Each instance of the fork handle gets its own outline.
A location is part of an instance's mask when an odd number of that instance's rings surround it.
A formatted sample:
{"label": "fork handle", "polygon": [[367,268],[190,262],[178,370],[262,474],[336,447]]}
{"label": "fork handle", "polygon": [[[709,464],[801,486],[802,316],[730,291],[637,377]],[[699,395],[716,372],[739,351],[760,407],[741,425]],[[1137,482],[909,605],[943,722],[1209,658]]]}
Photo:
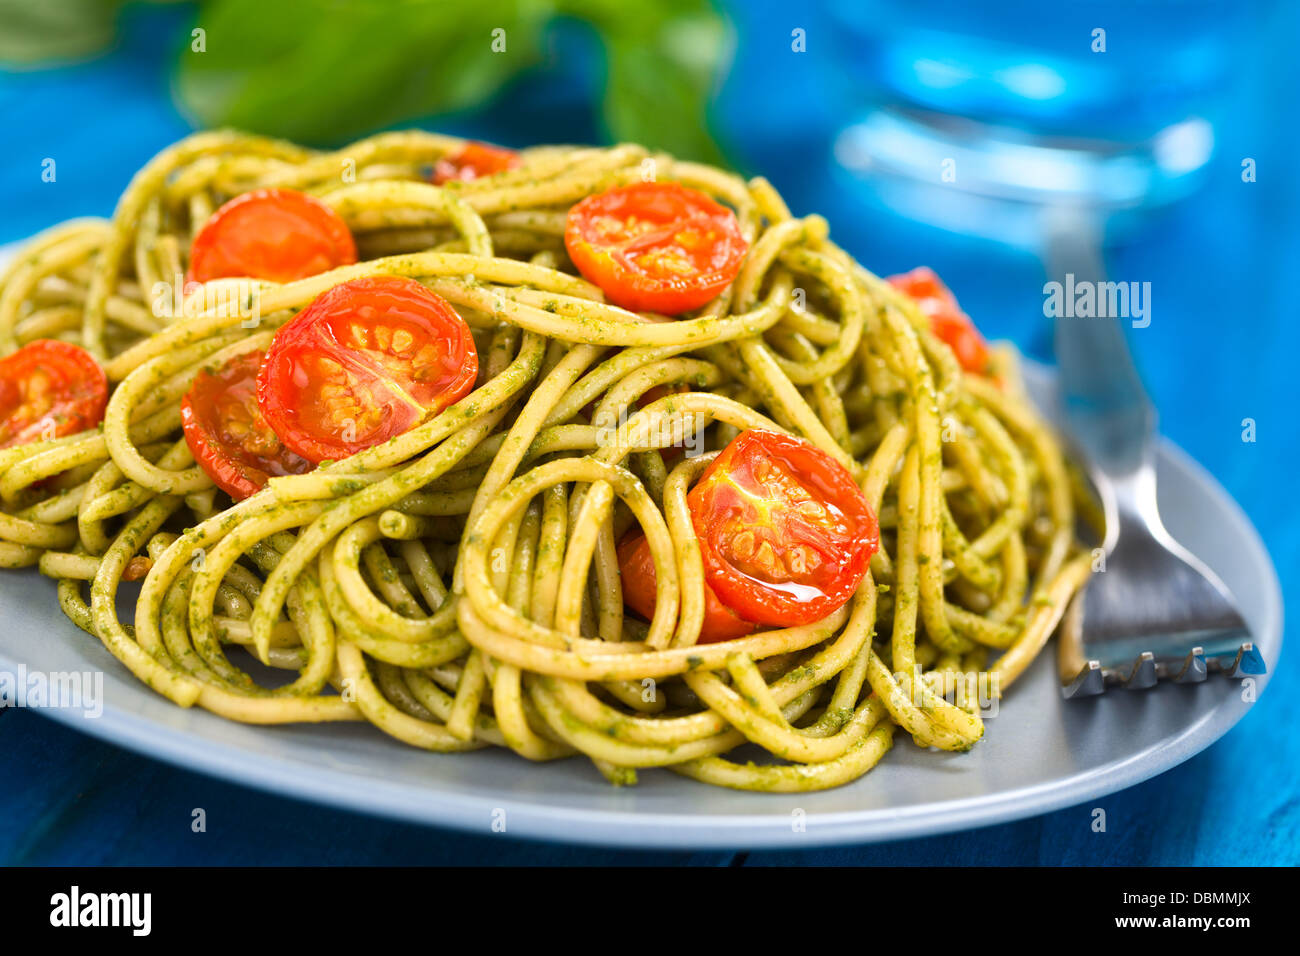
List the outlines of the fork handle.
{"label": "fork handle", "polygon": [[1117,317],[1076,317],[1065,295],[1068,290],[1092,282],[1095,301],[1100,302],[1105,276],[1101,255],[1100,230],[1095,214],[1081,206],[1057,206],[1045,211],[1045,264],[1049,279],[1061,283],[1062,308],[1055,321],[1055,350],[1060,372],[1060,396],[1071,431],[1091,465],[1113,479],[1134,473],[1153,462],[1157,413],[1144,388]]}

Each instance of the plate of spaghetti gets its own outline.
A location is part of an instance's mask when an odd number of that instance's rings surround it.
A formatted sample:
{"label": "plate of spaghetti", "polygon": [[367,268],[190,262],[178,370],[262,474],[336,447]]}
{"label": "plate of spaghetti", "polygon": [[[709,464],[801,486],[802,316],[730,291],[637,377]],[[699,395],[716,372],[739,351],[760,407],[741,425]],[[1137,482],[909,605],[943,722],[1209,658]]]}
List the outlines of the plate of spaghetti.
{"label": "plate of spaghetti", "polygon": [[[104,689],[98,712],[49,706],[48,714],[105,739],[196,769],[295,795],[422,822],[582,842],[674,846],[809,844],[936,832],[1044,812],[1133,784],[1194,754],[1230,728],[1254,699],[1228,681],[1064,704],[1043,648],[1091,573],[1095,506],[1050,421],[1050,375],[984,336],[929,268],[881,278],[835,245],[821,216],[794,217],[771,185],[634,146],[509,149],[418,131],[384,133],[330,153],[233,131],[199,133],[163,151],[133,178],[111,219],[59,224],[14,251],[0,280],[0,567],[0,665],[12,675],[96,674]],[[1282,633],[1277,579],[1253,529],[1219,487],[1176,449],[1163,447],[1159,464],[1165,521],[1237,591],[1272,672]]]}

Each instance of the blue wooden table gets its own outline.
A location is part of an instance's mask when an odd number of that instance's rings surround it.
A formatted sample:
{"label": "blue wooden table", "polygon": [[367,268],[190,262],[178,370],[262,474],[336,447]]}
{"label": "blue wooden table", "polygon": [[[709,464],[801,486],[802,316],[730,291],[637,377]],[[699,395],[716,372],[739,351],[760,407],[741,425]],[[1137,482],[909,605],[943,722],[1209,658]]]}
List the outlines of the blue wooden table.
{"label": "blue wooden table", "polygon": [[[1101,800],[1026,821],[948,836],[871,846],[797,852],[711,853],[632,852],[529,843],[404,825],[283,799],[173,768],[78,734],[27,710],[0,711],[0,863],[273,864],[483,863],[730,864],[1294,864],[1300,861],[1300,737],[1289,700],[1300,693],[1300,655],[1293,646],[1264,697],[1232,732],[1201,755],[1149,782]],[[1290,112],[1300,87],[1300,69],[1287,41],[1300,34],[1300,15],[1291,10],[1264,29],[1279,42],[1262,40],[1232,124],[1223,129],[1207,188],[1193,199],[1154,218],[1107,255],[1113,276],[1151,281],[1158,320],[1133,342],[1168,436],[1208,467],[1256,523],[1279,569],[1285,597],[1300,595],[1300,521],[1294,489],[1300,437],[1295,373],[1300,324],[1294,287],[1300,255],[1300,142]],[[716,124],[736,163],[769,176],[798,212],[825,212],[839,241],[876,271],[893,272],[926,261],[945,276],[989,335],[1014,338],[1037,356],[1046,352],[1039,265],[1034,258],[868,217],[834,185],[828,138],[843,118],[821,88],[825,64],[789,56],[789,26],[767,3],[739,6],[740,55],[715,105]],[[128,12],[115,50],[86,64],[0,75],[0,242],[16,240],[72,215],[107,214],[132,173],[160,148],[190,131],[169,98],[168,73],[178,28],[188,32],[187,11],[134,9]],[[426,122],[509,143],[594,137],[592,117],[537,100],[535,85],[524,83],[477,115]],[[1241,158],[1257,159],[1257,182],[1241,182]],[[207,832],[191,832],[191,810],[207,810]],[[1091,831],[1093,807],[1107,810],[1107,832]],[[1257,421],[1257,442],[1241,442],[1243,418]],[[42,162],[56,159],[57,181],[42,182]]]}

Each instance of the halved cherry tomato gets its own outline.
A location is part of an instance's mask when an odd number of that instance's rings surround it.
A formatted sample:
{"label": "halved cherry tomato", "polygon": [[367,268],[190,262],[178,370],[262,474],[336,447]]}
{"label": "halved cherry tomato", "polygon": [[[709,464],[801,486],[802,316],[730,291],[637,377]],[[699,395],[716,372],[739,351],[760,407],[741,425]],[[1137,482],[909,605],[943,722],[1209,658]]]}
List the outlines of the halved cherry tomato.
{"label": "halved cherry tomato", "polygon": [[699,192],[671,182],[649,182],[614,188],[586,198],[569,209],[565,238],[568,254],[583,276],[601,287],[610,301],[627,309],[678,315],[701,306],[711,300],[737,276],[748,246],[733,212]]}
{"label": "halved cherry tomato", "polygon": [[932,332],[952,349],[962,367],[968,371],[983,374],[987,369],[990,357],[987,345],[970,318],[960,308],[955,297],[932,270],[923,266],[906,273],[887,277],[890,283],[916,300],[923,314],[930,317]]}
{"label": "halved cherry tomato", "polygon": [[512,150],[480,142],[468,142],[460,152],[451,157],[438,160],[434,168],[433,182],[439,185],[452,180],[468,181],[518,167],[520,160],[519,154]]}
{"label": "halved cherry tomato", "polygon": [[409,430],[425,418],[459,400],[473,388],[478,372],[478,358],[470,329],[449,303],[412,279],[379,275],[351,280],[325,291],[275,334],[258,380],[258,402],[271,428],[292,451],[313,462],[342,459]]}
{"label": "halved cherry tomato", "polygon": [[[627,605],[647,620],[652,619],[656,601],[657,577],[648,543],[644,535],[634,531],[621,541],[617,550],[624,600]],[[720,601],[711,587],[704,583],[705,613],[698,643],[711,643],[738,638],[754,632],[757,626],[743,619]]]}
{"label": "halved cherry tomato", "polygon": [[182,400],[181,416],[184,435],[195,460],[220,488],[237,500],[248,497],[264,486],[271,476],[306,473],[313,465],[285,447],[263,417],[257,401],[256,383],[266,353],[256,349],[233,357],[215,371],[201,370]]}
{"label": "halved cherry tomato", "polygon": [[49,339],[32,341],[0,361],[0,449],[60,437],[93,428],[102,421],[107,401],[108,387],[104,371],[88,352],[71,343]]}
{"label": "halved cherry tomato", "polygon": [[878,545],[878,522],[865,497],[851,475],[829,455],[802,439],[752,428],[740,434],[712,462],[688,494],[688,505],[701,547],[706,580],[721,601],[746,620],[784,628],[817,621],[842,606],[855,592]]}
{"label": "halved cherry tomato", "polygon": [[188,278],[200,282],[223,277],[253,277],[286,283],[358,261],[355,243],[347,224],[331,207],[299,191],[271,188],[240,194],[223,205],[208,219],[192,243]]}

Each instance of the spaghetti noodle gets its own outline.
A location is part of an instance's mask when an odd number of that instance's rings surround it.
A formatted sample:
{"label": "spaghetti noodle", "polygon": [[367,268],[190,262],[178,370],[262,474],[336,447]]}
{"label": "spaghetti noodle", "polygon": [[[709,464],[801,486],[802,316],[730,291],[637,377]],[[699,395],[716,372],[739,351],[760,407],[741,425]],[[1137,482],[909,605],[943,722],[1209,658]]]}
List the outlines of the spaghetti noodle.
{"label": "spaghetti noodle", "polygon": [[[793,217],[771,185],[634,147],[528,149],[493,169],[446,171],[465,141],[421,132],[385,133],[328,154],[233,131],[197,134],[162,152],[133,178],[111,221],[71,221],[36,238],[10,265],[0,285],[0,356],[36,340],[67,339],[98,357],[112,386],[102,426],[0,448],[0,566],[33,566],[56,580],[62,610],[151,688],[175,702],[253,724],[364,720],[411,746],[444,753],[503,746],[532,761],[584,754],[612,783],[634,783],[637,768],[662,767],[716,785],[766,791],[809,791],[850,782],[878,763],[900,727],[920,746],[965,751],[983,736],[975,683],[995,696],[1015,680],[1047,640],[1090,568],[1075,539],[1075,502],[1058,443],[1023,395],[1012,350],[994,348],[983,371],[969,371],[914,297],[861,267],[830,241],[824,219]],[[386,440],[334,460],[273,475],[262,489],[232,504],[185,441],[180,405],[200,374],[272,347],[278,333],[328,290],[363,277],[409,278],[452,305],[471,330],[480,361],[471,391]],[[849,474],[880,523],[879,547],[849,600],[815,620],[702,643],[706,577],[688,494],[733,438],[752,429],[798,436]],[[734,278],[677,319],[614,305],[602,288],[577,273],[565,235],[573,207],[589,197],[646,182],[675,183],[730,211],[745,251]],[[191,243],[226,201],[256,190],[301,191],[338,214],[355,238],[355,260],[286,282],[220,276],[184,286]],[[654,565],[654,610],[643,620],[625,609],[617,543],[639,529]],[[131,623],[118,617],[120,582],[143,577]],[[270,680],[238,648],[291,679]]]}

